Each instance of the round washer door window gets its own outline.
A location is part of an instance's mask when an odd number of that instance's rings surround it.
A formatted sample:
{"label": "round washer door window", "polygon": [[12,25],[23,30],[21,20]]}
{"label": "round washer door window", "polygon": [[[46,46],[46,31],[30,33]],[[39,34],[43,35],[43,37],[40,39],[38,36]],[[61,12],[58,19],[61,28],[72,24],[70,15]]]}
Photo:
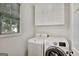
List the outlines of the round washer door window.
{"label": "round washer door window", "polygon": [[66,56],[66,53],[61,49],[57,47],[52,47],[54,46],[50,47],[49,47],[46,52],[45,55],[48,56]]}

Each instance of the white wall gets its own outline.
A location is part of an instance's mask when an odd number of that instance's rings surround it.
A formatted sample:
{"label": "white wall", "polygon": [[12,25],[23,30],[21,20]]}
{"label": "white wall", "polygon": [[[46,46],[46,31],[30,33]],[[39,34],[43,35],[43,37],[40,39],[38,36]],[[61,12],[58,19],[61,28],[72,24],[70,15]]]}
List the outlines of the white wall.
{"label": "white wall", "polygon": [[65,23],[64,25],[54,25],[42,26],[36,26],[36,30],[37,34],[39,32],[45,32],[52,33],[54,35],[59,36],[68,37],[69,28],[70,22],[69,24],[70,20],[70,13],[69,8],[70,10],[69,6],[70,8],[69,4],[65,4],[64,7],[65,5],[64,9],[65,7],[64,12],[64,19],[62,19],[66,22]]}
{"label": "white wall", "polygon": [[4,37],[0,37],[0,53],[8,53],[9,56],[20,56],[27,55],[27,46],[28,48],[27,40],[32,37],[33,37],[34,31],[33,24],[34,26],[33,21],[33,8],[31,4],[21,4],[21,13],[20,11],[21,15],[21,35],[9,37],[5,37],[4,39]]}

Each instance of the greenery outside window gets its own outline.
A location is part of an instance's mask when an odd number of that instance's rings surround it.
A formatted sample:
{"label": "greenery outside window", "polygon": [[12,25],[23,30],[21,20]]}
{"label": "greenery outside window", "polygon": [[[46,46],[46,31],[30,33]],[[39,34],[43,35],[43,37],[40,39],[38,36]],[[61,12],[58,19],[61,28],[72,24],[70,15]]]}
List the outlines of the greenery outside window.
{"label": "greenery outside window", "polygon": [[0,34],[11,33],[18,33],[20,30],[20,4],[16,3],[0,3]]}

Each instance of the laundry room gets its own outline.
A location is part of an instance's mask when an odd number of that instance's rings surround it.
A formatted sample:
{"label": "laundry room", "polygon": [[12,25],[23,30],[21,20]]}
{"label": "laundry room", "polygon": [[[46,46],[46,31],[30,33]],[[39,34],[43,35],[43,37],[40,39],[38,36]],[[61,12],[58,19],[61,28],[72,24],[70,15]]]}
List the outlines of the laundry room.
{"label": "laundry room", "polygon": [[79,56],[79,48],[78,44],[79,45],[78,41],[79,36],[78,31],[79,27],[78,29],[79,22],[78,21],[79,17],[78,19],[79,13],[78,15],[79,11],[79,3],[0,3],[0,17],[1,15],[0,20],[1,18],[0,23],[0,56]]}

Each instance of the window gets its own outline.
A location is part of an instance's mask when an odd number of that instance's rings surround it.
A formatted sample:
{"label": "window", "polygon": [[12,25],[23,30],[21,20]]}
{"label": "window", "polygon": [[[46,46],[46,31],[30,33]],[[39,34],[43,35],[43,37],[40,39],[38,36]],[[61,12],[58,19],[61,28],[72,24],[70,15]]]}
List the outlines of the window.
{"label": "window", "polygon": [[18,33],[20,30],[20,4],[16,3],[0,3],[0,34],[11,33]]}

